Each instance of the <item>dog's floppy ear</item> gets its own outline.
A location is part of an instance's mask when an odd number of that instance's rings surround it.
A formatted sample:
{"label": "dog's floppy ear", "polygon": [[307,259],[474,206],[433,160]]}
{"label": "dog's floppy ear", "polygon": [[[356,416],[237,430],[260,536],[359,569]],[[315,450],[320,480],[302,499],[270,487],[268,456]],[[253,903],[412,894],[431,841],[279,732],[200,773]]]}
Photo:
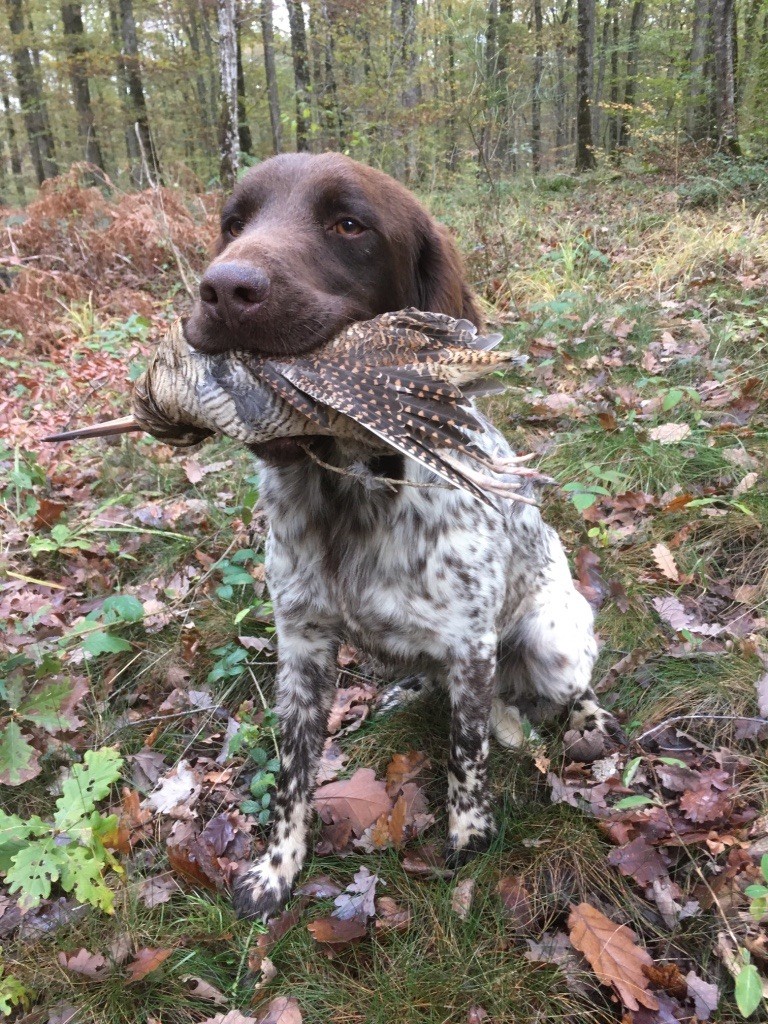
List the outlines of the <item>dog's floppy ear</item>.
{"label": "dog's floppy ear", "polygon": [[483,317],[476,300],[466,283],[460,255],[446,228],[426,217],[420,228],[420,244],[415,269],[418,297],[418,308],[425,311],[438,312],[455,317],[464,317],[479,327],[483,327]]}

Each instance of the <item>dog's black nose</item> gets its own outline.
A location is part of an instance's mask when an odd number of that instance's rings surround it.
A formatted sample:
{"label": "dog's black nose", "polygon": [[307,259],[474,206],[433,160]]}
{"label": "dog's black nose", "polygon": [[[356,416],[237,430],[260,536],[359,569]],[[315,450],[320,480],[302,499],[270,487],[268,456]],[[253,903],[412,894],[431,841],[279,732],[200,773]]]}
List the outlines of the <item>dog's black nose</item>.
{"label": "dog's black nose", "polygon": [[266,272],[245,262],[233,261],[212,264],[208,269],[200,282],[199,291],[202,306],[209,315],[215,318],[219,318],[232,328],[237,328],[249,317],[256,313],[267,297],[270,289],[270,280]]}

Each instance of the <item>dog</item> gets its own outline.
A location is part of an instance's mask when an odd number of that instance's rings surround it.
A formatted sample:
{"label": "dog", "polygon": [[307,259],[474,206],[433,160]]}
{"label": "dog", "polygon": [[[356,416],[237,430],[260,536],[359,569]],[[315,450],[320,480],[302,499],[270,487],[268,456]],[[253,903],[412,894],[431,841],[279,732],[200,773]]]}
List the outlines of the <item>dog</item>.
{"label": "dog", "polygon": [[[562,544],[534,506],[506,500],[491,508],[458,489],[434,486],[436,477],[397,454],[375,458],[328,439],[314,441],[319,460],[290,438],[254,447],[263,464],[261,499],[269,520],[266,566],[278,637],[277,710],[281,726],[281,764],[274,803],[274,827],[265,853],[236,880],[234,902],[240,916],[267,918],[281,909],[306,858],[314,786],[335,688],[337,650],[342,639],[356,644],[386,663],[447,688],[451,710],[448,768],[448,859],[455,866],[488,847],[495,832],[487,768],[490,731],[504,746],[515,747],[523,741],[523,716],[535,723],[568,709],[571,728],[610,731],[613,718],[599,706],[589,683],[596,654],[592,610],[573,585]],[[200,282],[199,297],[187,326],[188,342],[204,353],[241,349],[280,356],[299,354],[324,344],[348,323],[411,306],[481,323],[480,311],[465,280],[460,259],[450,236],[405,188],[385,174],[338,154],[277,156],[248,171],[224,205],[216,254]],[[477,442],[493,458],[513,455],[503,436],[489,424]]]}

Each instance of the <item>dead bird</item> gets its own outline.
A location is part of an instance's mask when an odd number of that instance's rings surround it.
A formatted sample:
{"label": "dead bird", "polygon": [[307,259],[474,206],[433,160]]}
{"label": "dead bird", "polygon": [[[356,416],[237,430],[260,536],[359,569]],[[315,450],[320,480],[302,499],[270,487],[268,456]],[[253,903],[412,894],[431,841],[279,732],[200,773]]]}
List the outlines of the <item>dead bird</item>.
{"label": "dead bird", "polygon": [[44,441],[61,441],[143,430],[176,447],[190,446],[214,434],[223,434],[252,447],[280,438],[332,437],[338,442],[359,446],[371,454],[392,449],[415,460],[450,484],[462,488],[488,504],[490,494],[531,503],[533,499],[518,492],[518,482],[503,478],[504,474],[547,480],[537,471],[522,464],[531,456],[492,458],[477,445],[476,437],[487,429],[471,403],[472,397],[504,389],[488,376],[520,360],[516,353],[493,351],[503,335],[481,335],[471,322],[441,314],[408,309],[352,324],[319,350],[294,358],[264,358],[250,352],[200,353],[187,343],[182,319],[176,320],[134,385],[132,415],[81,429],[50,435]]}

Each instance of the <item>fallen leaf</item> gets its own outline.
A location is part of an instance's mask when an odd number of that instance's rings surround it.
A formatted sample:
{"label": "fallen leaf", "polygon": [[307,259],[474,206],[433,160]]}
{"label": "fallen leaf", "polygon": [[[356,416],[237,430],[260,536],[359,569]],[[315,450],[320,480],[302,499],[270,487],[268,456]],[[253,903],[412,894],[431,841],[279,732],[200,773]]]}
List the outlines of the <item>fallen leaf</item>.
{"label": "fallen leaf", "polygon": [[334,902],[336,909],[332,912],[332,916],[343,921],[358,919],[364,921],[375,915],[375,902],[376,886],[379,880],[378,876],[371,873],[367,867],[362,866],[354,876],[354,879],[340,895],[335,898]]}
{"label": "fallen leaf", "polygon": [[641,1004],[651,1010],[658,1010],[658,1000],[648,990],[649,981],[643,972],[643,966],[651,966],[653,962],[646,950],[637,945],[634,933],[625,926],[616,924],[595,908],[586,903],[572,907],[568,922],[571,944],[579,951],[583,953],[601,983],[613,987],[628,1010],[638,1010]]}
{"label": "fallen leaf", "polygon": [[360,767],[350,779],[326,784],[318,789],[315,794],[314,803],[321,818],[328,824],[349,821],[354,832],[358,836],[382,815],[391,809],[391,802],[383,783],[375,778],[374,770]]}
{"label": "fallen leaf", "polygon": [[501,877],[496,887],[501,899],[505,917],[515,932],[525,932],[530,930],[535,918],[529,894],[520,877],[513,875],[506,875]]}
{"label": "fallen leaf", "polygon": [[411,924],[412,916],[410,909],[402,907],[392,898],[383,895],[376,902],[377,917],[374,925],[377,931],[406,931]]}
{"label": "fallen leaf", "polygon": [[319,899],[325,899],[336,896],[342,893],[343,889],[325,875],[321,875],[309,880],[295,890],[297,894],[310,896]]}
{"label": "fallen leaf", "polygon": [[277,997],[269,1003],[264,1014],[258,1017],[256,1024],[302,1024],[303,1019],[298,1003],[294,998],[286,997]]}
{"label": "fallen leaf", "polygon": [[732,493],[734,497],[739,497],[747,492],[755,486],[759,478],[759,474],[756,472],[750,472],[743,477],[741,481],[737,484]]}
{"label": "fallen leaf", "polygon": [[645,886],[667,875],[667,865],[661,853],[647,842],[641,835],[629,843],[617,849],[610,851],[608,861],[613,867],[618,867],[622,874],[632,878],[640,885]]}
{"label": "fallen leaf", "polygon": [[97,981],[103,980],[109,972],[109,966],[104,956],[96,953],[91,953],[82,947],[75,955],[68,955],[63,952],[59,953],[57,958],[60,965],[70,972]]}
{"label": "fallen leaf", "polygon": [[452,893],[451,904],[452,909],[459,919],[463,921],[467,920],[470,912],[476,885],[474,878],[467,878],[457,883]]}
{"label": "fallen leaf", "polygon": [[199,977],[187,975],[181,978],[189,995],[197,999],[213,1002],[216,1005],[223,1005],[227,1003],[227,996],[212,985]]}
{"label": "fallen leaf", "polygon": [[200,794],[201,786],[199,775],[186,760],[181,760],[145,800],[143,805],[158,813],[182,819],[188,819],[194,816],[192,809]]}
{"label": "fallen leaf", "polygon": [[474,1005],[469,1008],[467,1019],[467,1024],[481,1024],[489,1019],[489,1016],[486,1010],[482,1006]]}
{"label": "fallen leaf", "polygon": [[680,578],[679,571],[672,553],[666,545],[659,543],[652,549],[652,554],[656,563],[664,576],[671,581],[678,582]]}
{"label": "fallen leaf", "polygon": [[180,890],[179,883],[172,877],[168,875],[145,878],[138,886],[138,897],[144,905],[151,909],[159,905],[169,902],[172,895]]}
{"label": "fallen leaf", "polygon": [[125,984],[132,984],[138,982],[157,969],[172,953],[173,949],[164,949],[142,948],[136,954],[135,959],[125,966],[130,976]]}
{"label": "fallen leaf", "polygon": [[214,1017],[206,1019],[199,1024],[259,1024],[256,1018],[244,1015],[238,1010],[232,1010],[225,1014],[218,1014]]}
{"label": "fallen leaf", "polygon": [[685,423],[665,423],[649,430],[648,435],[652,440],[658,441],[661,445],[677,444],[689,437],[691,433],[691,429],[689,425]]}
{"label": "fallen leaf", "polygon": [[326,783],[335,781],[347,760],[346,756],[337,742],[329,737],[326,741],[316,776],[316,785],[321,786]]}
{"label": "fallen leaf", "polygon": [[335,950],[343,949],[350,944],[357,941],[365,935],[367,930],[366,923],[359,919],[342,920],[332,917],[326,917],[315,920],[307,926],[315,941],[321,944],[330,946]]}
{"label": "fallen leaf", "polygon": [[692,970],[686,976],[685,980],[687,985],[688,995],[694,1002],[696,1016],[702,1021],[707,1020],[716,1009],[719,1003],[720,994],[718,985],[707,983]]}
{"label": "fallen leaf", "polygon": [[757,700],[759,713],[763,718],[768,718],[768,673],[764,673],[756,682]]}
{"label": "fallen leaf", "polygon": [[404,785],[415,778],[430,766],[425,753],[412,750],[405,753],[396,753],[387,768],[386,773],[386,789],[393,801]]}

